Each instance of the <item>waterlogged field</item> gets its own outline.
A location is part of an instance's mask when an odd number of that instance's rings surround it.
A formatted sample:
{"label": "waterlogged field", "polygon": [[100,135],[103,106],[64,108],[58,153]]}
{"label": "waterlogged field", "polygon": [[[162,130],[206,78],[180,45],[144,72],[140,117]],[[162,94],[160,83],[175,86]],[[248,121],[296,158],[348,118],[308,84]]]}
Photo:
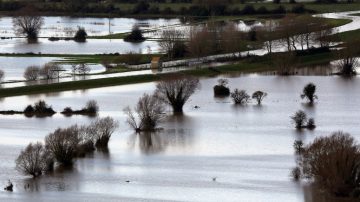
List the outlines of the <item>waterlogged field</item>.
{"label": "waterlogged field", "polygon": [[[124,18],[90,18],[68,17],[44,17],[44,24],[43,28],[39,34],[40,37],[73,37],[79,26],[84,27],[87,32],[89,36],[94,36],[105,35],[115,33],[123,33],[130,32],[134,25],[139,25],[143,29],[156,29],[160,27],[173,25],[180,24],[180,19],[164,19],[160,18],[156,19],[146,19]],[[0,17],[0,27],[2,28],[0,32],[0,36],[7,37],[14,37],[15,34],[13,30],[12,17]]]}
{"label": "waterlogged field", "polygon": [[[303,140],[306,144],[316,137],[328,135],[334,131],[343,130],[350,133],[359,141],[360,97],[360,78],[346,79],[335,76],[294,76],[286,77],[251,74],[238,77],[229,76],[229,84],[232,89],[237,88],[244,89],[251,93],[257,90],[269,92],[261,107],[252,102],[245,106],[235,106],[230,99],[214,98],[212,89],[218,78],[202,79],[200,88],[185,106],[183,116],[173,116],[168,108],[168,116],[161,125],[164,131],[154,134],[136,135],[125,122],[126,117],[122,110],[127,106],[133,106],[143,93],[151,93],[155,87],[155,83],[148,83],[70,92],[5,98],[0,101],[0,110],[21,110],[27,105],[41,99],[46,100],[57,112],[69,105],[75,109],[83,107],[88,100],[96,99],[100,106],[100,117],[111,116],[120,122],[120,126],[111,139],[108,153],[97,152],[92,156],[77,160],[73,169],[60,170],[35,180],[26,177],[14,170],[15,165],[14,161],[21,150],[30,142],[43,141],[44,137],[58,127],[64,127],[74,124],[86,124],[93,119],[82,116],[65,117],[57,113],[51,118],[26,118],[20,115],[8,116],[0,116],[0,153],[2,161],[0,163],[0,182],[4,185],[10,178],[16,186],[13,193],[0,191],[0,200],[11,201],[132,201],[247,201],[255,202],[267,201],[322,202],[321,197],[313,193],[307,183],[295,183],[289,176],[291,170],[296,164],[292,145],[295,140]],[[317,125],[314,131],[305,130],[300,133],[294,129],[289,117],[299,109],[306,111],[310,117],[314,117]],[[299,98],[303,86],[309,82],[314,82],[317,86],[319,99],[312,108]],[[23,189],[28,183],[30,188]],[[195,109],[195,104],[201,108]]]}

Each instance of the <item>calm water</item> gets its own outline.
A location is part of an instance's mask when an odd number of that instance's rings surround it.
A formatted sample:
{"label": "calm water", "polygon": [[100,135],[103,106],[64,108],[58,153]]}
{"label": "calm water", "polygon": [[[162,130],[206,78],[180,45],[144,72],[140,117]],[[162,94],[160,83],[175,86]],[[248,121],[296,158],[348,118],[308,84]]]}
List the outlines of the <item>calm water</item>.
{"label": "calm water", "polygon": [[[97,99],[101,109],[100,116],[111,116],[119,121],[120,127],[111,139],[109,153],[97,153],[93,156],[77,160],[73,169],[60,171],[35,181],[23,176],[14,170],[14,162],[19,152],[29,142],[42,141],[45,136],[59,126],[65,127],[76,123],[80,124],[89,122],[90,118],[78,116],[67,118],[57,114],[51,118],[38,119],[19,116],[0,116],[0,159],[0,184],[4,186],[9,178],[15,183],[15,191],[11,193],[0,191],[0,200],[13,201],[148,201],[288,201],[296,202],[317,201],[311,196],[307,185],[293,182],[288,175],[295,164],[292,145],[295,140],[300,139],[307,143],[315,138],[339,130],[350,132],[359,142],[360,98],[359,77],[350,80],[332,76],[294,76],[288,77],[252,75],[229,78],[231,88],[245,89],[250,93],[256,90],[264,90],[269,94],[260,108],[253,103],[243,106],[234,106],[230,99],[218,99],[213,97],[212,88],[218,78],[205,79],[201,80],[201,89],[194,94],[185,106],[185,114],[181,116],[170,116],[160,125],[165,129],[161,133],[149,135],[135,135],[125,123],[126,117],[121,110],[128,105],[132,106],[144,92],[151,93],[156,85],[151,83],[94,89],[85,91],[76,91],[42,95],[24,96],[1,99],[0,110],[9,109],[19,110],[41,98],[46,100],[57,112],[68,106],[79,109],[90,99]],[[296,132],[290,122],[290,116],[300,108],[316,119],[317,127],[314,131]],[[310,82],[317,83],[319,100],[314,107],[309,107],[301,101],[299,95],[304,85]],[[22,187],[28,182],[31,188],[27,191]],[[217,181],[213,182],[212,177],[217,177]],[[193,109],[196,104],[201,109]]]}

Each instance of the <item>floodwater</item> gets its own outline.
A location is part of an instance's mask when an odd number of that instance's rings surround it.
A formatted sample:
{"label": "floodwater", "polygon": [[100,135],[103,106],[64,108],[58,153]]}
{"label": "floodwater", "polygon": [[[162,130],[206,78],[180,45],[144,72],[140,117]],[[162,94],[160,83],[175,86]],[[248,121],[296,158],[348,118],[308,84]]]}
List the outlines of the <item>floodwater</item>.
{"label": "floodwater", "polygon": [[[237,77],[228,76],[230,88],[246,89],[249,94],[259,89],[268,92],[268,96],[261,107],[252,102],[245,106],[235,106],[230,99],[214,98],[212,88],[218,78],[201,79],[201,87],[190,99],[184,108],[184,115],[171,115],[170,108],[167,117],[161,125],[164,131],[154,134],[135,135],[125,122],[126,118],[122,110],[126,106],[134,106],[141,94],[153,92],[156,83],[150,83],[39,95],[4,98],[0,102],[0,110],[19,110],[40,99],[45,99],[57,112],[68,106],[77,109],[85,105],[86,101],[92,99],[97,100],[100,106],[100,117],[111,116],[120,122],[120,127],[112,137],[108,153],[97,152],[92,156],[77,160],[73,168],[58,171],[35,180],[26,177],[14,170],[14,161],[21,150],[30,142],[43,141],[44,137],[58,127],[88,123],[93,119],[82,116],[65,117],[58,114],[50,118],[26,118],[20,115],[8,116],[0,116],[0,184],[4,186],[9,178],[16,185],[13,193],[0,191],[0,201],[208,201],[232,201],[267,202],[271,201],[312,202],[320,202],[311,195],[312,191],[307,184],[293,182],[289,176],[290,170],[296,165],[292,145],[295,140],[302,140],[307,143],[320,136],[327,135],[334,131],[343,130],[350,133],[359,141],[360,99],[360,78],[346,79],[336,76],[264,76],[256,74],[248,74]],[[315,118],[317,127],[314,131],[296,131],[291,124],[289,116],[299,109],[305,110],[309,116]],[[303,102],[299,96],[304,85],[313,81],[317,86],[319,99],[312,108]],[[28,183],[31,188],[23,189]],[[195,109],[195,104],[201,108]]]}
{"label": "floodwater", "polygon": [[141,53],[155,53],[159,52],[158,42],[148,40],[141,43],[132,43],[126,42],[121,39],[89,39],[84,43],[78,43],[71,40],[67,41],[62,40],[53,42],[43,38],[39,39],[37,43],[27,43],[26,39],[15,38],[9,39],[0,40],[0,53],[26,53],[59,54],[95,54],[126,53],[130,52]]}
{"label": "floodwater", "polygon": [[[27,67],[32,66],[40,66],[40,67],[47,63],[52,62],[56,62],[62,60],[63,60],[63,58],[53,57],[14,57],[8,56],[10,57],[0,57],[0,70],[4,71],[5,75],[5,76],[4,80],[7,81],[24,80],[24,79],[23,75]],[[105,71],[105,68],[100,64],[88,64],[89,68],[91,69],[90,73],[97,73]],[[71,73],[71,65],[61,65],[61,67],[65,70],[67,70],[62,74],[66,74]]]}
{"label": "floodwater", "polygon": [[[130,32],[134,25],[139,25],[143,29],[156,29],[160,27],[165,26],[180,24],[180,20],[175,18],[171,19],[165,19],[161,18],[155,19],[146,19],[124,18],[95,18],[73,17],[53,17],[46,16],[44,19],[44,24],[42,29],[38,36],[43,37],[72,37],[77,30],[79,26],[84,27],[87,32],[89,36],[94,36],[105,35],[113,33],[123,33]],[[15,34],[13,30],[12,17],[0,17],[0,27],[2,28],[0,32],[0,36],[5,37],[15,37]]]}

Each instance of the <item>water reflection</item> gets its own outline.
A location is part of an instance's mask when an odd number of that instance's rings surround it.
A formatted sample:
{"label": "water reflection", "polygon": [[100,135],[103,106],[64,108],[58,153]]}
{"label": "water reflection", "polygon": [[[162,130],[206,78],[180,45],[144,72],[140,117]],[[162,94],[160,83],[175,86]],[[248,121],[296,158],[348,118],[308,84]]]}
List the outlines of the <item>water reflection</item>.
{"label": "water reflection", "polygon": [[191,144],[192,137],[192,133],[188,130],[179,128],[181,129],[170,129],[153,132],[142,132],[138,134],[134,134],[129,137],[129,141],[131,146],[138,147],[141,153],[146,154],[151,154],[162,153],[169,149],[174,149],[183,148]]}

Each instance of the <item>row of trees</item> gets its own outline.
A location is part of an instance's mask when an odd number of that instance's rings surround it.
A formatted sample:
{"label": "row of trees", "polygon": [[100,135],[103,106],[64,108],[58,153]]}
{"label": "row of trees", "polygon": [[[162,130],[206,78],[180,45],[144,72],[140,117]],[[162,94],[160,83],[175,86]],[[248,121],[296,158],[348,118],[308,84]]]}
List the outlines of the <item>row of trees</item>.
{"label": "row of trees", "polygon": [[[11,11],[18,11],[30,6],[42,12],[60,12],[73,14],[84,13],[106,13],[115,15],[144,14],[167,15],[203,16],[220,15],[230,15],[253,14],[267,14],[271,13],[278,14],[287,12],[282,5],[272,10],[268,10],[264,5],[258,9],[255,9],[251,4],[247,5],[241,9],[237,6],[230,6],[232,1],[224,0],[208,0],[206,1],[200,0],[188,5],[172,5],[167,2],[168,4],[164,6],[160,6],[154,3],[142,0],[137,2],[133,5],[124,7],[118,5],[114,2],[108,2],[94,3],[90,1],[81,0],[73,1],[68,1],[57,1],[56,3],[46,2],[47,3],[42,2],[38,4],[34,4],[14,2],[10,2],[6,1],[3,3],[0,2],[0,10]],[[243,0],[240,2],[245,3],[245,1]],[[310,13],[315,11],[309,10]],[[288,10],[290,13],[292,10]]]}
{"label": "row of trees", "polygon": [[16,168],[18,170],[26,175],[30,175],[36,178],[46,172],[52,171],[54,169],[55,163],[66,166],[72,165],[74,158],[84,156],[84,155],[97,149],[102,150],[108,148],[108,143],[112,135],[118,126],[118,123],[110,117],[106,117],[104,118],[99,118],[94,121],[88,126],[81,126],[75,125],[65,128],[59,128],[45,137],[45,145],[39,142],[35,143],[30,143],[25,149],[20,152],[20,154],[16,160]]}
{"label": "row of trees", "polygon": [[[41,79],[45,80],[49,80],[57,78],[60,78],[62,72],[66,71],[65,70],[60,64],[51,62],[43,65],[42,67],[38,66],[31,66],[27,67],[24,73],[23,77],[28,81],[35,81]],[[90,67],[86,64],[85,63],[82,63],[78,64],[72,64],[71,67],[71,71],[72,75],[81,75],[85,76],[86,75],[91,71]]]}

